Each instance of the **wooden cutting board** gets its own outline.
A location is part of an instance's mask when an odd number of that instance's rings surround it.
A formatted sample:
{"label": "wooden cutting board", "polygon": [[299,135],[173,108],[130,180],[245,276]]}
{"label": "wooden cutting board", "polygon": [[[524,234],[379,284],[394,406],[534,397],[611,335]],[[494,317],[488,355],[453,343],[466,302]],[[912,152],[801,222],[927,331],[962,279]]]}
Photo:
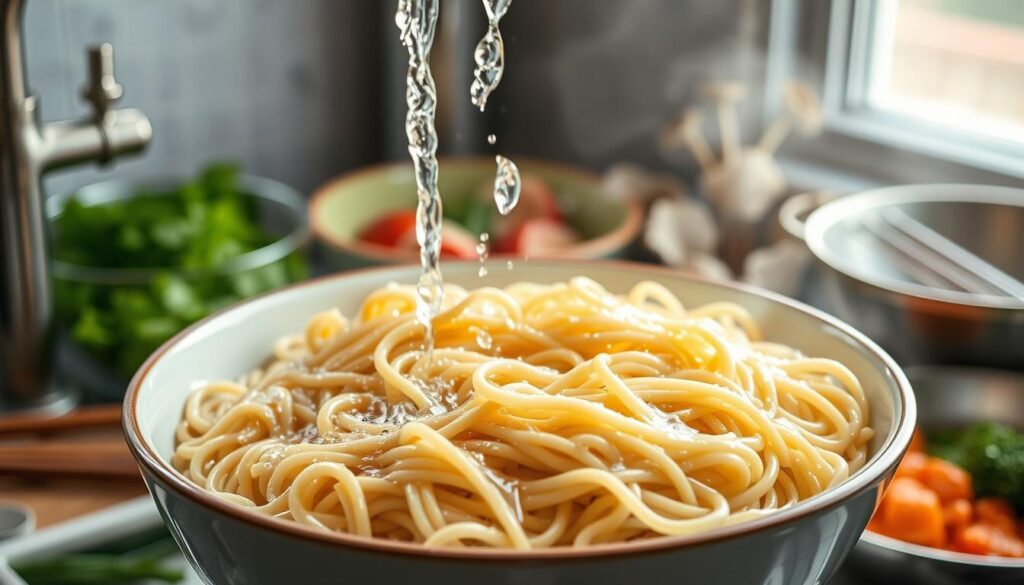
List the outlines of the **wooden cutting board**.
{"label": "wooden cutting board", "polygon": [[[90,477],[80,474],[68,475],[9,473],[0,473],[0,500],[13,500],[29,505],[36,512],[36,528],[43,528],[121,503],[147,493],[140,475],[122,473],[120,477]],[[20,435],[11,431],[16,429],[16,417],[9,417],[2,422],[5,432],[0,440],[0,469],[16,464],[24,468],[26,447],[33,445],[53,448],[34,451],[33,457],[40,463],[46,463],[48,458],[55,459],[71,451],[60,447],[70,441],[78,452],[71,457],[78,467],[87,468],[104,464],[103,460],[112,458],[108,455],[123,452],[125,458],[129,457],[119,425],[93,426],[41,437]],[[47,425],[35,423],[28,426],[36,430]],[[130,459],[120,464],[132,465]]]}
{"label": "wooden cutting board", "polygon": [[35,511],[37,518],[37,529],[57,524],[91,512],[97,511],[126,501],[147,493],[140,477],[138,481],[118,481],[114,482],[83,479],[53,479],[39,480],[20,478],[0,478],[0,500],[14,500],[28,505]]}

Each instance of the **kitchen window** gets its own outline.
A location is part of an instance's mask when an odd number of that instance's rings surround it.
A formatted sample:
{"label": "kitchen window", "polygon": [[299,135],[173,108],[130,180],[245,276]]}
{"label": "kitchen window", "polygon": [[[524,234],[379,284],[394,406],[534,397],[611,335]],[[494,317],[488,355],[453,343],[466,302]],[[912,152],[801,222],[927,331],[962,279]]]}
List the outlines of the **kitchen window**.
{"label": "kitchen window", "polygon": [[998,138],[1017,144],[1024,142],[1024,0],[989,0],[985,2],[966,0],[897,0],[870,3],[873,9],[868,22],[870,43],[861,49],[866,70],[861,89],[867,107],[930,122],[952,129]]}
{"label": "kitchen window", "polygon": [[[878,183],[895,182],[980,181],[1019,184],[1024,175],[1024,0],[795,0],[775,0],[772,9],[766,96],[773,95],[772,85],[794,76],[810,79],[821,93],[825,109],[826,131],[814,148],[791,153],[795,161],[871,177]],[[765,101],[769,112],[778,106],[769,99]]]}

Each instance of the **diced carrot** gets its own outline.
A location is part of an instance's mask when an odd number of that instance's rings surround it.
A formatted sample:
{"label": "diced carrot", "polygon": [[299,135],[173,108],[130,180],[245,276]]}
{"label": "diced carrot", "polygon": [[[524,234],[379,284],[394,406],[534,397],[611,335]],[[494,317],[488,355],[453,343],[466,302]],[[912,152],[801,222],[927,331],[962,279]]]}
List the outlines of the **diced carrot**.
{"label": "diced carrot", "polygon": [[900,463],[895,472],[895,477],[909,477],[915,479],[920,480],[924,469],[930,458],[924,452],[908,452]]}
{"label": "diced carrot", "polygon": [[973,520],[974,512],[973,507],[970,500],[964,499],[957,499],[944,505],[943,510],[944,522],[947,529],[951,534],[956,534],[968,527]]}
{"label": "diced carrot", "polygon": [[948,503],[958,499],[973,499],[973,494],[971,477],[965,470],[954,464],[938,458],[930,458],[922,470],[920,480],[928,487],[935,491],[943,503]]}
{"label": "diced carrot", "polygon": [[920,428],[916,428],[912,436],[912,440],[909,446],[908,453],[925,453],[926,440]]}
{"label": "diced carrot", "polygon": [[880,509],[882,526],[882,533],[901,540],[932,547],[943,547],[946,537],[941,505],[938,495],[915,479],[903,477],[894,480],[886,493]]}
{"label": "diced carrot", "polygon": [[996,527],[1005,532],[1012,534],[1016,533],[1016,522],[1012,508],[1006,500],[999,498],[982,498],[975,501],[976,522]]}
{"label": "diced carrot", "polygon": [[1007,500],[996,498],[974,499],[972,478],[966,470],[948,461],[928,456],[925,451],[925,439],[920,431],[915,431],[910,448],[897,468],[892,481],[883,495],[876,511],[868,524],[868,530],[905,541],[935,548],[943,548],[972,554],[1024,558],[1024,519],[1017,518],[1012,507]]}
{"label": "diced carrot", "polygon": [[989,498],[979,498],[976,502],[978,516],[980,520],[984,520],[996,517],[1013,517],[1013,512],[1011,507],[1005,499],[988,497]]}
{"label": "diced carrot", "polygon": [[978,523],[970,526],[958,534],[955,543],[956,549],[966,553],[982,555],[994,555],[1008,557],[1024,557],[1024,540],[1011,532],[1007,532],[996,526]]}

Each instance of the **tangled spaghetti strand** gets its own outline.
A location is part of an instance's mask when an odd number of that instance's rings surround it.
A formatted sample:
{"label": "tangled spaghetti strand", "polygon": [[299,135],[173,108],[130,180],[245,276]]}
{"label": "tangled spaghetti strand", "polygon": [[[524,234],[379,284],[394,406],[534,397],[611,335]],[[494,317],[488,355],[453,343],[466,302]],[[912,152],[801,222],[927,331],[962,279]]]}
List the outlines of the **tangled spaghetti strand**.
{"label": "tangled spaghetti strand", "polygon": [[856,376],[835,360],[806,357],[790,347],[761,341],[757,324],[743,308],[725,302],[688,310],[667,290],[654,282],[639,283],[626,297],[612,295],[590,279],[579,278],[557,285],[522,284],[471,291],[448,286],[445,309],[434,322],[434,351],[424,353],[424,328],[415,320],[415,290],[391,284],[370,294],[351,323],[336,309],[313,316],[303,334],[280,339],[266,365],[237,381],[209,383],[189,396],[178,429],[173,464],[195,483],[222,498],[259,512],[327,530],[441,546],[537,547],[576,546],[699,532],[773,512],[838,485],[864,464],[871,435],[867,402]]}

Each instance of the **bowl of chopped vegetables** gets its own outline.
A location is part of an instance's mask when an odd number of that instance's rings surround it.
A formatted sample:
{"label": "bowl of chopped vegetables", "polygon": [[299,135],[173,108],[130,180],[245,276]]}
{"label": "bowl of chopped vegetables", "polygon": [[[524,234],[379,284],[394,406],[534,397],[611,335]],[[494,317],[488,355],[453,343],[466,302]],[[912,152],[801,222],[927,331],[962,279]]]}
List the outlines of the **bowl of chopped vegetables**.
{"label": "bowl of chopped vegetables", "polygon": [[851,567],[887,582],[936,585],[971,583],[1024,583],[1024,375],[1000,371],[942,367],[913,367],[906,371],[919,403],[918,432],[852,556]]}
{"label": "bowl of chopped vegetables", "polygon": [[239,300],[306,278],[310,272],[304,249],[309,237],[304,197],[278,181],[241,174],[234,164],[213,164],[191,179],[163,179],[140,182],[115,180],[92,184],[72,193],[47,199],[55,303],[60,332],[60,368],[67,378],[97,399],[117,399],[123,392],[129,378],[150,353],[184,327]]}
{"label": "bowl of chopped vegetables", "polygon": [[[483,243],[489,254],[539,258],[570,258],[593,259],[625,256],[641,229],[642,213],[637,203],[613,198],[603,190],[600,178],[584,170],[552,162],[513,157],[521,172],[522,188],[517,206],[507,215],[499,214],[492,195],[497,163],[492,159],[480,157],[452,157],[439,160],[438,188],[443,202],[442,257],[476,259],[478,244]],[[334,268],[343,269],[414,261],[419,257],[415,231],[416,185],[411,164],[393,163],[357,170],[327,183],[313,194],[309,210],[313,234],[325,253],[325,261]]]}

